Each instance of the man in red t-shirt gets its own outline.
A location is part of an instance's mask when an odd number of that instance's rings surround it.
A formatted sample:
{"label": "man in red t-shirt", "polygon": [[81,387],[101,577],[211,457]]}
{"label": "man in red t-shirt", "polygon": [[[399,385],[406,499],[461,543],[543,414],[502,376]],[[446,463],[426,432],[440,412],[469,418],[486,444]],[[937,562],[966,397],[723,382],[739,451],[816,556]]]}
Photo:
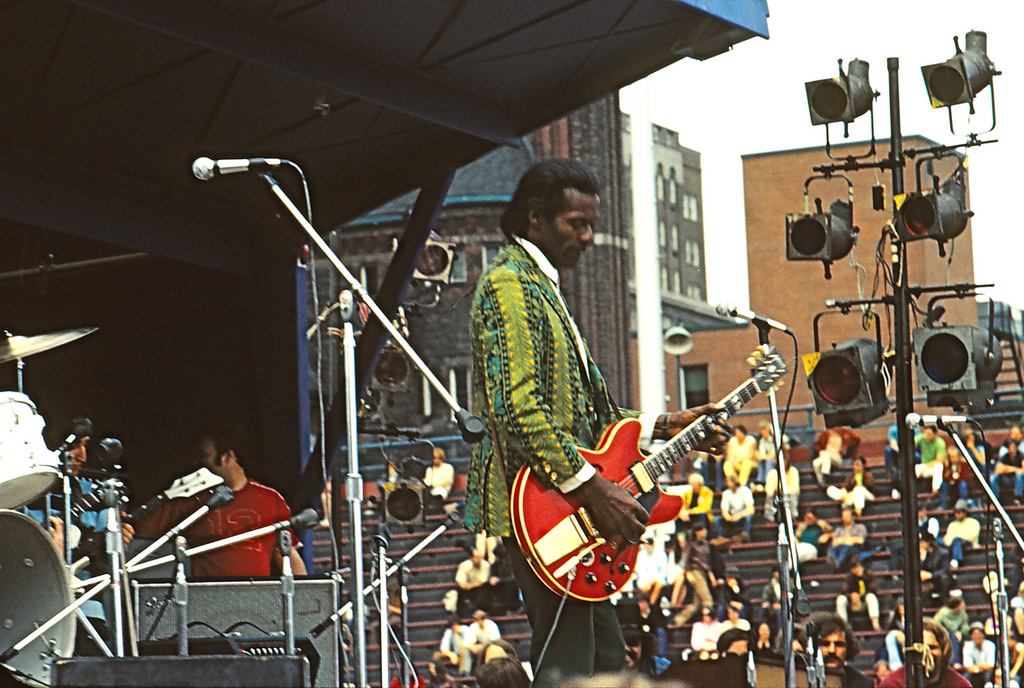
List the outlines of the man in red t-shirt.
{"label": "man in red t-shirt", "polygon": [[[290,511],[282,496],[275,490],[247,477],[238,455],[239,440],[233,433],[207,428],[199,433],[193,446],[197,454],[197,461],[224,480],[224,484],[234,491],[234,499],[227,505],[208,513],[184,532],[189,548],[260,528],[291,517]],[[192,558],[192,577],[196,579],[235,577],[266,577],[278,574],[282,571],[282,559],[278,546],[278,536],[276,532],[208,552]],[[206,502],[212,494],[208,491],[194,497],[174,499],[161,506],[136,526],[136,534],[158,536],[168,531]],[[290,552],[293,574],[306,574],[304,562],[294,548]]]}

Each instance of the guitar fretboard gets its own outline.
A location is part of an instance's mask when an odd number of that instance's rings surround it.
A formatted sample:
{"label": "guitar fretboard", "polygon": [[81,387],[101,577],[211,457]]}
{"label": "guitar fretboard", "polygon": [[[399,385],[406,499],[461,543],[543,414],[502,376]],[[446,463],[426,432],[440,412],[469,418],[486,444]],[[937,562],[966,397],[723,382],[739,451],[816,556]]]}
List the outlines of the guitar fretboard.
{"label": "guitar fretboard", "polygon": [[755,377],[740,385],[718,403],[725,410],[716,416],[704,416],[693,422],[668,441],[655,453],[646,459],[643,463],[652,480],[656,480],[678,462],[682,460],[688,452],[710,436],[715,422],[733,415],[748,402],[766,389]]}

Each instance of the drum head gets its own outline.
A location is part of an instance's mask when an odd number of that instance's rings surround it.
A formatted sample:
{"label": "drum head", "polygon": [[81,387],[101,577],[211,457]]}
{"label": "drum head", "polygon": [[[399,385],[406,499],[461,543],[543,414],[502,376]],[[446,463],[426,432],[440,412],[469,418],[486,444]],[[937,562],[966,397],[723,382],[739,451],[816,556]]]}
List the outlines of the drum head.
{"label": "drum head", "polygon": [[[0,511],[0,626],[0,653],[19,642],[39,626],[49,620],[73,601],[70,576],[58,550],[47,532],[32,519],[18,512]],[[70,657],[74,648],[77,616],[71,613],[6,663],[45,686],[50,684],[50,666],[56,659]]]}
{"label": "drum head", "polygon": [[42,434],[45,423],[30,398],[23,393],[0,391],[0,509],[11,509],[21,507],[42,495],[50,488],[59,476],[59,459],[57,453],[48,449],[45,445]]}

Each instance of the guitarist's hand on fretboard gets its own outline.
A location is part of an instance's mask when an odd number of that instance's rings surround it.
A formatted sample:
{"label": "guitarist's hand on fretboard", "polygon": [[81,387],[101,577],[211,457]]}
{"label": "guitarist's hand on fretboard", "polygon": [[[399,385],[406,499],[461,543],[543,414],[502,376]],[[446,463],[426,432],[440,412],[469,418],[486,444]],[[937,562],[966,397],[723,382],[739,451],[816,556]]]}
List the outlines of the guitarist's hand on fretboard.
{"label": "guitarist's hand on fretboard", "polygon": [[645,531],[649,515],[628,490],[604,478],[599,474],[595,474],[592,478],[570,493],[587,511],[600,535],[616,545],[626,542],[638,542]]}
{"label": "guitarist's hand on fretboard", "polygon": [[732,433],[732,427],[724,421],[725,409],[718,404],[711,403],[689,409],[681,410],[660,416],[654,428],[654,439],[669,439],[703,416],[718,417],[710,428],[710,436],[693,449],[700,451],[709,452],[713,454],[721,454]]}

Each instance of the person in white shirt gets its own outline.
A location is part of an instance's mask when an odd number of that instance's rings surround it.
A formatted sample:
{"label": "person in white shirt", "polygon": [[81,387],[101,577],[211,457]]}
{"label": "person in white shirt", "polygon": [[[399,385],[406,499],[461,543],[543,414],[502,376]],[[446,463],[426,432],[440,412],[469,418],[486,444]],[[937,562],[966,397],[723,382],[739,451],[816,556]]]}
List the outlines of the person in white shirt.
{"label": "person in white shirt", "polygon": [[752,518],[755,511],[753,494],[747,486],[740,484],[735,476],[726,475],[726,488],[722,493],[720,505],[721,517],[716,523],[719,537],[734,538],[745,541],[749,540]]}
{"label": "person in white shirt", "polygon": [[433,448],[432,463],[427,468],[423,480],[424,484],[428,489],[432,501],[440,506],[447,499],[453,486],[455,474],[453,466],[445,461],[446,457],[444,450],[440,448]]}
{"label": "person in white shirt", "polygon": [[635,573],[634,582],[636,591],[646,596],[652,606],[656,604],[667,582],[668,570],[668,559],[667,554],[662,546],[652,538],[645,538],[638,553],[634,568]]}

